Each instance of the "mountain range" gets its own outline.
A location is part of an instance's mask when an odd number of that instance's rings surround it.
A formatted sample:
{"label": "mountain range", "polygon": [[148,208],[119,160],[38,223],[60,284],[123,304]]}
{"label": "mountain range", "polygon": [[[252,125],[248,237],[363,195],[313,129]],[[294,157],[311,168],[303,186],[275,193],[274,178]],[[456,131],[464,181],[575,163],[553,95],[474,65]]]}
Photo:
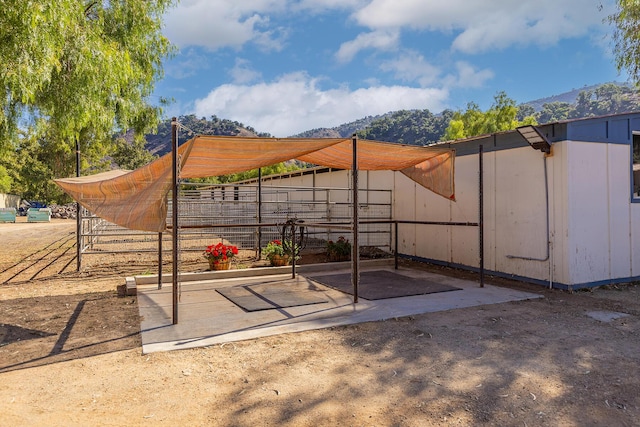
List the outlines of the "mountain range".
{"label": "mountain range", "polygon": [[[428,145],[440,140],[453,114],[453,110],[445,110],[439,113],[433,113],[426,109],[393,111],[382,115],[370,116],[332,128],[322,128],[314,129],[291,136],[298,137],[315,138],[348,137],[357,132],[360,138],[416,145]],[[528,115],[533,114],[539,124],[575,118],[595,116],[640,110],[640,95],[631,85],[621,83],[611,82],[597,85],[588,86],[552,96],[529,101],[518,106],[521,113]],[[182,126],[178,136],[180,143],[189,139],[194,134],[241,136],[270,136],[241,123],[213,116],[208,119],[187,115],[177,118]],[[171,124],[169,119],[159,125],[157,133],[145,135],[146,142],[145,148],[155,155],[160,156],[170,151],[171,143]]]}

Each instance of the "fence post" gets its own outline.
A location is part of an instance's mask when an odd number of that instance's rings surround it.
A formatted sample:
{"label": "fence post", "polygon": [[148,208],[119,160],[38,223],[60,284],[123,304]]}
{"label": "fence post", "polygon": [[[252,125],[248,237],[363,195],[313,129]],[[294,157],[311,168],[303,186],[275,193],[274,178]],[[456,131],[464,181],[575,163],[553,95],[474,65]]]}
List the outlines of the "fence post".
{"label": "fence post", "polygon": [[484,232],[483,213],[484,209],[483,202],[483,146],[482,143],[479,147],[479,259],[480,281],[480,287],[484,287],[484,240],[483,236]]}
{"label": "fence post", "polygon": [[178,148],[177,137],[177,120],[174,116],[171,121],[172,129],[172,265],[172,279],[173,313],[172,311],[173,325],[178,324],[178,180],[177,176],[178,172],[178,159],[177,152]]}

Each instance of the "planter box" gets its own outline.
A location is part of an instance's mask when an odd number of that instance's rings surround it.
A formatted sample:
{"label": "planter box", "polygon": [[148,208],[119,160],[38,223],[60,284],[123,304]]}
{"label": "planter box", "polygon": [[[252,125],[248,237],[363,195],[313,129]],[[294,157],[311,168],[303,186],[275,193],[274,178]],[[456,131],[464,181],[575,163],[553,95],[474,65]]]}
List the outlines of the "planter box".
{"label": "planter box", "polygon": [[50,222],[51,216],[51,208],[29,208],[27,212],[27,222]]}
{"label": "planter box", "polygon": [[16,221],[16,209],[14,208],[0,208],[0,222],[11,222],[15,223]]}

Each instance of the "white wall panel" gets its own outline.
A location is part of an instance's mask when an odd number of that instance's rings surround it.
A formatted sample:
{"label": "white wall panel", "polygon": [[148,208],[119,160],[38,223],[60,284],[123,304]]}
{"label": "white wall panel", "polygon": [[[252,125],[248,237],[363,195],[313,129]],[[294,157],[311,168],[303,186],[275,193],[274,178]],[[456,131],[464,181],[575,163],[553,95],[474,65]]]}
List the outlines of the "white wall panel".
{"label": "white wall panel", "polygon": [[[415,202],[416,188],[416,183],[400,173],[394,173],[394,180],[393,205],[392,210],[394,219],[412,221],[416,221],[416,206]],[[416,256],[427,256],[416,253],[416,225],[403,224],[405,225],[399,225],[398,232],[398,253]]]}
{"label": "white wall panel", "polygon": [[550,205],[550,212],[551,256],[553,268],[551,272],[553,281],[566,284],[570,283],[567,237],[568,235],[568,205],[567,142],[564,141],[553,145],[552,150],[553,155],[547,158],[549,179]]}
{"label": "white wall panel", "polygon": [[546,278],[548,270],[547,247],[548,242],[547,227],[547,205],[546,201],[544,159],[543,153],[527,147],[497,152],[494,166],[495,188],[495,210],[492,218],[495,223],[495,270],[519,276],[540,278]]}
{"label": "white wall panel", "polygon": [[[449,216],[446,220],[457,222],[477,222],[479,218],[478,204],[479,196],[479,164],[478,155],[467,155],[469,156],[456,157],[455,172],[455,186],[456,202],[452,203],[448,202],[450,210]],[[487,163],[490,162],[493,155],[485,152],[483,155],[485,184],[486,187],[488,180],[488,176]],[[434,194],[435,197],[445,201],[447,200]],[[486,205],[486,189],[485,187],[485,207]]]}
{"label": "white wall panel", "polygon": [[393,190],[394,186],[394,176],[395,172],[391,171],[368,171],[369,178],[369,182],[370,188],[374,189]]}
{"label": "white wall panel", "polygon": [[568,143],[568,209],[569,213],[568,228],[568,244],[570,279],[571,284],[588,283],[606,279],[609,275],[609,265],[608,184],[608,178],[607,145],[600,143],[589,143],[572,141]]}
{"label": "white wall panel", "polygon": [[[496,224],[495,220],[496,200],[496,188],[495,171],[498,152],[483,153],[483,198],[484,210],[483,208],[484,224],[483,232],[484,238],[484,266],[486,270],[498,271],[496,267],[497,248],[499,244],[496,241]],[[476,163],[478,163],[478,158],[475,156],[471,156]],[[477,205],[475,210],[478,211]]]}
{"label": "white wall panel", "polygon": [[398,226],[403,230],[407,228],[415,230],[415,236],[416,240],[415,249],[415,254],[420,257],[448,262],[452,262],[451,251],[451,242],[450,227],[431,225],[401,225]]}
{"label": "white wall panel", "polygon": [[[486,269],[544,281],[550,279],[549,262],[554,281],[565,284],[579,284],[640,275],[640,228],[633,224],[640,224],[640,203],[630,203],[629,176],[629,146],[622,144],[614,144],[562,141],[553,144],[553,155],[547,158],[547,165],[550,217],[551,261],[543,261],[547,254],[546,211],[543,153],[527,147],[523,147],[484,153],[484,240]],[[416,221],[478,222],[478,154],[456,157],[455,172],[456,202],[452,202],[421,187],[400,173],[388,171],[360,172],[359,183],[361,189],[392,189],[392,219]],[[478,241],[478,228],[428,225],[399,225],[399,253],[474,267],[479,266]],[[334,171],[271,182],[277,185],[294,185],[324,187],[349,188],[350,175],[348,171]],[[386,202],[389,196],[384,193],[370,193],[368,201],[362,193],[360,202]]]}
{"label": "white wall panel", "polygon": [[[451,261],[451,237],[448,227],[433,225],[417,225],[414,227],[416,239],[415,251],[417,256],[421,257],[449,262]],[[449,221],[450,215],[450,201],[419,185],[414,185],[415,191],[415,196],[414,200],[415,208],[415,221]],[[400,228],[413,227],[409,225],[399,225]]]}
{"label": "white wall panel", "polygon": [[630,181],[630,146],[621,144],[607,144],[608,176],[608,187],[609,209],[608,215],[609,235],[609,246],[610,250],[609,261],[610,279],[631,277],[631,243]]}
{"label": "white wall panel", "polygon": [[632,203],[630,207],[630,236],[631,270],[631,277],[640,277],[640,203]]}

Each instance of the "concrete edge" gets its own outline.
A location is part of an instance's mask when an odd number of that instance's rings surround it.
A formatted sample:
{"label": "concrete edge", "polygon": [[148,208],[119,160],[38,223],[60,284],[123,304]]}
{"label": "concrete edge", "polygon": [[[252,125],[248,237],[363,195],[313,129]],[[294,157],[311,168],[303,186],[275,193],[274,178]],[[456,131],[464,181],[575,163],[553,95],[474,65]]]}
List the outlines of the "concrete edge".
{"label": "concrete edge", "polygon": [[[285,266],[281,267],[264,267],[218,271],[211,271],[187,273],[183,273],[179,274],[178,280],[182,282],[249,277],[263,276],[285,274],[291,272],[291,266]],[[118,286],[118,294],[121,296],[129,296],[136,295],[138,285],[158,284],[158,274],[154,275],[144,275],[129,277],[125,277],[125,284]],[[335,262],[327,263],[302,265],[296,266],[296,273],[310,273],[330,271],[347,268],[351,267],[351,261],[345,262]],[[394,265],[394,258],[383,258],[385,259],[365,260],[361,260],[360,265],[364,267],[385,267]],[[172,283],[173,278],[172,274],[162,274],[162,283]]]}

